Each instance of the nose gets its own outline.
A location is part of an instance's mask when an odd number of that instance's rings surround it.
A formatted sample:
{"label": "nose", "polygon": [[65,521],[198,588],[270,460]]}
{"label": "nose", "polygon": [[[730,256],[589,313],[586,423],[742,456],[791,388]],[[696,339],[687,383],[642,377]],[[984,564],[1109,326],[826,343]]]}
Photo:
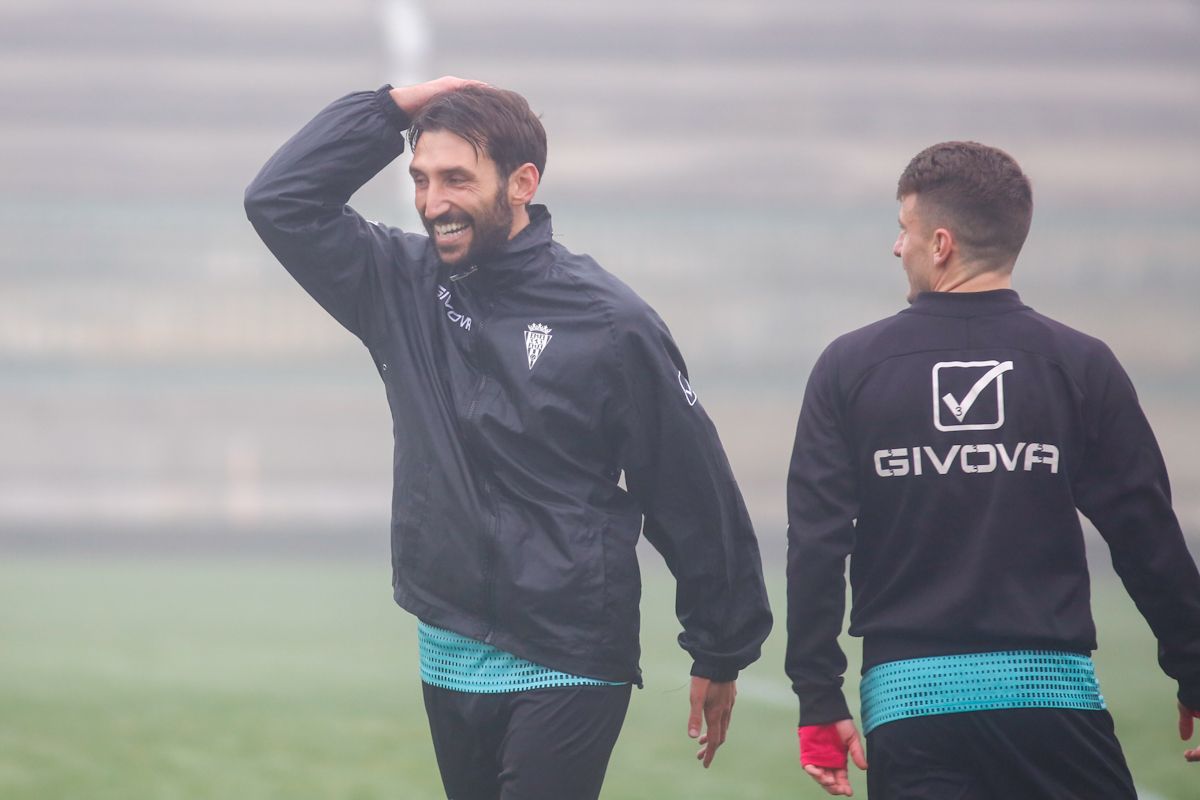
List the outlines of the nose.
{"label": "nose", "polygon": [[422,192],[418,192],[418,205],[426,219],[432,220],[439,217],[449,210],[449,204],[446,194],[437,182],[431,181]]}
{"label": "nose", "polygon": [[903,232],[897,238],[894,243],[893,248],[893,255],[896,257],[901,257],[901,249],[903,237]]}

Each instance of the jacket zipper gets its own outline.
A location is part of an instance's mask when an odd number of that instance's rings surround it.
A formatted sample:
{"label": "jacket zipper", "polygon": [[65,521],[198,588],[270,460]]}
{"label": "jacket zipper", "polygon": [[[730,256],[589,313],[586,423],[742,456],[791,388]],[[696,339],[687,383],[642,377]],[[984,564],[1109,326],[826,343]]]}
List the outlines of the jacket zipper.
{"label": "jacket zipper", "polygon": [[[484,641],[490,643],[494,629],[496,540],[498,536],[499,518],[491,486],[484,472],[480,471],[477,477],[488,516],[482,543],[482,560],[484,588],[484,619],[486,626]],[[477,351],[476,344],[481,338],[486,326],[481,316],[476,316],[476,333],[470,343],[471,359],[479,373],[472,399],[467,411],[466,419],[469,424],[475,419],[486,384],[486,374],[482,367],[481,353]],[[487,465],[477,442],[472,442],[471,446],[481,466]]]}

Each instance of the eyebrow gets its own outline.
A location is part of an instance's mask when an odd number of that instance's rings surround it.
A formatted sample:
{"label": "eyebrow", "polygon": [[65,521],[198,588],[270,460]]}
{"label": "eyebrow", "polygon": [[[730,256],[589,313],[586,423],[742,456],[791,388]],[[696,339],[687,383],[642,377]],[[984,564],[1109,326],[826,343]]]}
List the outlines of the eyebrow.
{"label": "eyebrow", "polygon": [[[463,176],[463,177],[474,178],[474,173],[462,167],[451,167],[439,170],[434,170],[435,173],[442,175]],[[413,165],[409,165],[408,171],[411,176],[421,175],[425,175],[425,170],[420,169]]]}

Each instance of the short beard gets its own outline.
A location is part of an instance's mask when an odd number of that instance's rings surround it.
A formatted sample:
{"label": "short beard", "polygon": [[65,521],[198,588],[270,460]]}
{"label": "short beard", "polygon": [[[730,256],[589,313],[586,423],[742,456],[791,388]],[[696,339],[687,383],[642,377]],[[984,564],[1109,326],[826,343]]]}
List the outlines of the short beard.
{"label": "short beard", "polygon": [[[449,266],[462,267],[476,266],[491,259],[508,240],[512,229],[514,214],[512,207],[507,203],[505,192],[500,187],[495,195],[492,207],[483,214],[475,216],[464,213],[450,212],[434,220],[428,220],[422,214],[422,221],[431,239],[435,238],[434,225],[450,222],[467,221],[471,226],[472,244],[461,260]],[[438,257],[442,260],[439,252]]]}
{"label": "short beard", "polygon": [[512,208],[507,202],[506,193],[500,188],[495,197],[492,210],[486,217],[479,220],[473,226],[472,244],[466,256],[467,264],[477,265],[484,261],[492,259],[509,239],[511,234],[514,216]]}

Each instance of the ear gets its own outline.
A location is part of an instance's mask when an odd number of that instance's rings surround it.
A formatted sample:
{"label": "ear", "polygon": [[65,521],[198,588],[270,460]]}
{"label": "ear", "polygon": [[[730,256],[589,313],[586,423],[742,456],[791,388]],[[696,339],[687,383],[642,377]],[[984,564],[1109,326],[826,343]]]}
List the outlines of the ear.
{"label": "ear", "polygon": [[948,228],[937,228],[931,238],[933,260],[936,267],[945,267],[949,261],[956,248],[956,242],[953,234]]}
{"label": "ear", "polygon": [[522,207],[530,203],[534,197],[540,181],[540,177],[537,167],[531,163],[525,163],[513,171],[509,176],[507,194],[510,205]]}

